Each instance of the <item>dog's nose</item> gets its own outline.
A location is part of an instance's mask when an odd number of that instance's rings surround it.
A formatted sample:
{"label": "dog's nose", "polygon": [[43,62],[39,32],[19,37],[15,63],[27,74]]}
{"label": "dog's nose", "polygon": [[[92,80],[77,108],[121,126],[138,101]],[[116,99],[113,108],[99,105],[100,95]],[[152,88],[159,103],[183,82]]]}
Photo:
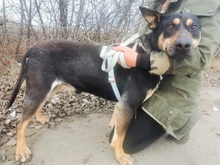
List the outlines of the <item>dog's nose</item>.
{"label": "dog's nose", "polygon": [[188,50],[189,50],[192,44],[193,43],[189,40],[184,39],[180,39],[176,41],[175,44],[176,49],[181,51]]}

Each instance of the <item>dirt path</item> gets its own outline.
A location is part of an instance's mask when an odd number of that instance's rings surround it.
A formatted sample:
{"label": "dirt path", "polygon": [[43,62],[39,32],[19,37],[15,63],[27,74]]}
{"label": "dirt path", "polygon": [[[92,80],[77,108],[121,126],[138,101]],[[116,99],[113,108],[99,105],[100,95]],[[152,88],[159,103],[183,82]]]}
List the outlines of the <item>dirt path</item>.
{"label": "dirt path", "polygon": [[[47,128],[47,126],[39,127],[39,131],[33,128],[28,128],[28,143],[33,153],[31,161],[24,164],[33,165],[82,165],[86,164],[91,165],[108,165],[117,164],[112,148],[109,145],[107,135],[109,131],[108,124],[111,115],[94,113],[96,114],[91,114],[85,117],[79,117],[75,116],[65,117],[62,122],[53,128]],[[163,137],[146,149],[134,155],[136,165],[153,165],[157,164],[164,165],[170,164],[171,165],[220,165],[220,110],[217,109],[220,108],[220,87],[203,87],[199,101],[199,109],[201,112],[202,116],[200,120],[191,132],[191,139],[187,144],[181,145],[176,145],[169,142]],[[13,161],[15,147],[11,147],[3,145],[0,150],[1,158],[5,158],[6,161],[0,160],[0,164],[5,165],[20,164]]]}

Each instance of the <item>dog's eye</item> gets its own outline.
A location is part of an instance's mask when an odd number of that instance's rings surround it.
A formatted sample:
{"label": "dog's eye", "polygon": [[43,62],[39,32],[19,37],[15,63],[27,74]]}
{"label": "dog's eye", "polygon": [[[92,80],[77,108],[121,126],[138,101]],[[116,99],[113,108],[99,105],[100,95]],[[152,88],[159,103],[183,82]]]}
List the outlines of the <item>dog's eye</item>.
{"label": "dog's eye", "polygon": [[168,24],[167,26],[167,30],[172,30],[174,27],[174,25],[172,24]]}
{"label": "dog's eye", "polygon": [[193,31],[197,29],[197,25],[196,24],[192,24],[194,25],[190,26],[190,30]]}

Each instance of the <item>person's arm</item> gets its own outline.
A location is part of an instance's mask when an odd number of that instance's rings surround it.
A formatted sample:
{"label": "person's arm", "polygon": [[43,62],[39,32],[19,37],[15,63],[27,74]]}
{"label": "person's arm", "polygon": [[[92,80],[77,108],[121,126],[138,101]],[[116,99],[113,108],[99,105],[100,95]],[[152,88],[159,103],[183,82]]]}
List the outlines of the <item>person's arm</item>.
{"label": "person's arm", "polygon": [[[169,59],[168,55],[164,52],[151,52],[151,54],[139,54],[130,48],[129,47],[117,46],[118,47],[114,47],[114,50],[123,52],[125,61],[128,67],[135,67],[148,70],[150,74],[162,75],[171,72],[173,67],[172,68],[173,64],[172,60]],[[120,61],[119,62],[120,64]]]}

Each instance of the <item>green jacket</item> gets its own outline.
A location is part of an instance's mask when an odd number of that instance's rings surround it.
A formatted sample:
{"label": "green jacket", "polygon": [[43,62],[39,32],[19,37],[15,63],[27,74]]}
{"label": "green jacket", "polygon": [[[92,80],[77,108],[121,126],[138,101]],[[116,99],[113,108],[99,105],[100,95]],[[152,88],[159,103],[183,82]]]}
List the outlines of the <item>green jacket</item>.
{"label": "green jacket", "polygon": [[[188,133],[198,120],[200,116],[199,110],[196,110],[196,101],[198,97],[202,81],[203,70],[206,66],[211,60],[215,53],[220,42],[220,0],[178,0],[172,0],[178,2],[172,2],[169,7],[167,13],[172,13],[189,12],[195,14],[199,17],[202,27],[202,39],[198,49],[196,49],[193,57],[184,59],[183,60],[175,61],[174,68],[171,74],[163,76],[163,79],[159,88],[150,99],[145,102],[142,107],[147,113],[163,126],[166,131],[170,134],[178,139],[182,138],[186,133]],[[155,9],[159,11],[161,4],[156,3],[152,0],[146,5],[150,8]]]}

